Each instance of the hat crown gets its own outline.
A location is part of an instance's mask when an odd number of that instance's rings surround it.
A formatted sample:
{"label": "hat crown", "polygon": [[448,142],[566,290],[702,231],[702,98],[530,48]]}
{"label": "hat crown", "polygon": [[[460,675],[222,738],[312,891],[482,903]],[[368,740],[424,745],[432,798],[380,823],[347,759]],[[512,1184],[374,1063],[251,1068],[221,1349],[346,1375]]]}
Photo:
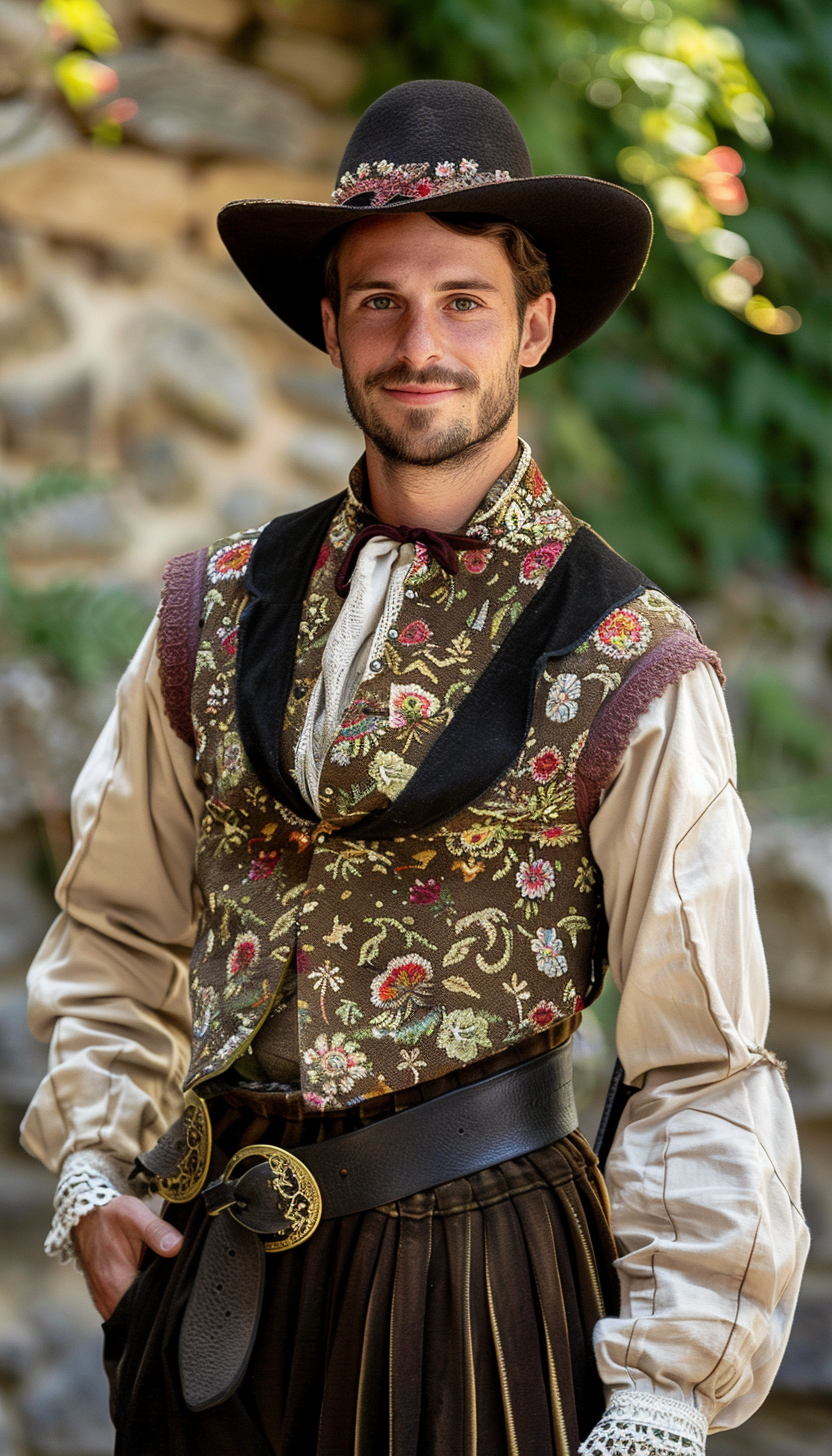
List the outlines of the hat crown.
{"label": "hat crown", "polygon": [[409,81],[389,90],[372,104],[357,123],[343,156],[336,185],[347,174],[356,174],[360,168],[382,161],[397,168],[426,163],[432,176],[449,161],[457,171],[463,162],[472,163],[479,174],[505,173],[514,179],[534,176],[531,159],[520,129],[508,109],[490,92],[469,83],[441,80]]}

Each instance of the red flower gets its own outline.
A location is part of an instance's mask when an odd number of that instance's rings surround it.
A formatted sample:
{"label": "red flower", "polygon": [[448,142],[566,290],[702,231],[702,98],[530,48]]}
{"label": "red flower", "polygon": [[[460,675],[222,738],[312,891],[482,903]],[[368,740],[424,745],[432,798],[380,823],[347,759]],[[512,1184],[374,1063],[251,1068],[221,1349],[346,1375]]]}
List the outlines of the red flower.
{"label": "red flower", "polygon": [[545,479],[535,463],[529,484],[530,493],[535,500],[539,499],[548,492],[548,485]]}
{"label": "red flower", "polygon": [[554,749],[548,749],[539,753],[534,759],[531,766],[533,778],[539,783],[544,784],[550,781],[555,775],[562,764],[562,756]]}
{"label": "red flower", "polygon": [[426,882],[416,880],[410,891],[410,902],[414,904],[435,904],[441,894],[441,883],[431,878]]}
{"label": "red flower", "polygon": [[281,852],[277,850],[261,850],[256,858],[252,858],[249,879],[253,881],[260,881],[270,878],[276,868]]}
{"label": "red flower", "polygon": [[563,551],[563,541],[552,541],[536,547],[528,553],[522,564],[520,572],[520,580],[525,584],[541,584]]}
{"label": "red flower", "polygon": [[312,574],[316,573],[325,566],[331,554],[331,548],[328,542],[325,540],[321,547]]}
{"label": "red flower", "polygon": [[227,968],[230,975],[236,975],[247,970],[259,955],[260,947],[258,938],[252,934],[243,933],[238,935],[228,959]]}
{"label": "red flower", "polygon": [[557,1008],[551,1001],[541,1001],[528,1013],[528,1020],[540,1030],[546,1029],[559,1019]]}
{"label": "red flower", "polygon": [[422,198],[427,197],[431,194],[432,188],[432,184],[426,180],[421,180],[416,187],[416,194]]}
{"label": "red flower", "polygon": [[221,642],[226,653],[232,656],[236,653],[239,633],[239,628],[235,627],[228,631],[225,635],[221,637]]}
{"label": "red flower", "polygon": [[208,574],[211,581],[216,584],[225,579],[240,579],[244,574],[254,544],[251,540],[236,542],[220,549],[213,555],[208,564]]}
{"label": "red flower", "polygon": [[433,635],[431,630],[423,620],[416,620],[408,625],[399,635],[399,642],[405,645],[419,645],[428,641]]}
{"label": "red flower", "polygon": [[467,571],[472,574],[481,574],[486,568],[491,558],[492,551],[484,547],[467,551],[462,554],[462,561]]}
{"label": "red flower", "polygon": [[418,955],[398,957],[390,961],[385,971],[371,982],[371,1000],[375,1006],[382,1008],[404,1002],[424,1004],[424,996],[433,980],[433,972],[430,962]]}

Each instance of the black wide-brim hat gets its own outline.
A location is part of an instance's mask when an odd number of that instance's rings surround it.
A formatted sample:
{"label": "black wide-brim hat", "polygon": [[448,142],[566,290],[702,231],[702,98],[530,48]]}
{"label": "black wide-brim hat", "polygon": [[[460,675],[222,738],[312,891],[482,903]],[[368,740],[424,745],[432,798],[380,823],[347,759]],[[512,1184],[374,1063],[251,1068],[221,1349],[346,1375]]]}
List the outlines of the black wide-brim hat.
{"label": "black wide-brim hat", "polygon": [[635,285],[646,262],[652,237],[652,214],[643,200],[616,184],[580,176],[534,176],[530,157],[518,125],[505,106],[489,92],[468,83],[425,79],[396,86],[372,104],[358,122],[343,156],[332,204],[274,200],[242,200],[227,204],[217,218],[220,235],[233,260],[269,308],[298,334],[320,349],[325,348],[320,312],[325,257],[339,230],[357,220],[412,212],[484,214],[506,218],[527,232],[547,257],[557,306],[552,343],[536,368],[552,363],[588,339],[617,309]]}

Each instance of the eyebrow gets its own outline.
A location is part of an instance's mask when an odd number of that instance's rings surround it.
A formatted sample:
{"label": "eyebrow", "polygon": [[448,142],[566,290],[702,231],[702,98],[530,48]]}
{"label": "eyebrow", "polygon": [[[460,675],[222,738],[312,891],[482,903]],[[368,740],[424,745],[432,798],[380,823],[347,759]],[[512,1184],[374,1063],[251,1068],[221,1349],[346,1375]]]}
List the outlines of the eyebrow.
{"label": "eyebrow", "polygon": [[[446,280],[435,287],[436,293],[462,291],[480,291],[499,292],[498,287],[484,279]],[[396,284],[384,279],[380,280],[360,280],[349,285],[346,291],[349,294],[360,292],[376,290],[394,292],[399,291]]]}

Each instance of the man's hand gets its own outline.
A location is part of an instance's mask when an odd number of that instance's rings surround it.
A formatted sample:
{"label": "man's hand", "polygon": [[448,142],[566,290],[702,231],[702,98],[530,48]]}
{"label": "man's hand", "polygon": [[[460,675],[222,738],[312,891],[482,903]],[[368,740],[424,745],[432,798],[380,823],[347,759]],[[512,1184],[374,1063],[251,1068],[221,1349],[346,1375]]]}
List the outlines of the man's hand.
{"label": "man's hand", "polygon": [[94,1209],[82,1217],[73,1231],[73,1240],[95,1307],[104,1320],[108,1319],[137,1274],[145,1245],[164,1257],[174,1257],[182,1245],[182,1236],[175,1228],[158,1217],[137,1197],[121,1195],[102,1207]]}

